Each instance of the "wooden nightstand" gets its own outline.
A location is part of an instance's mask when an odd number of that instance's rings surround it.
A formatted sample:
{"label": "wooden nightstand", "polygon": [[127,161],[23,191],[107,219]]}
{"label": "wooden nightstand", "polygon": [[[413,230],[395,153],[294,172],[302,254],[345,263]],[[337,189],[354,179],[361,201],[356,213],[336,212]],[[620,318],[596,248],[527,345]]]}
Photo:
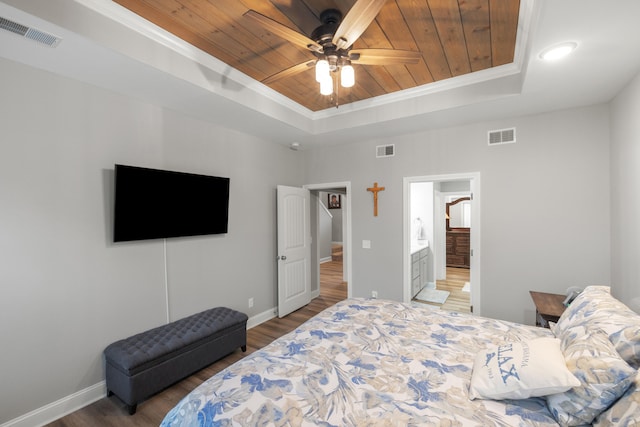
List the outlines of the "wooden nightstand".
{"label": "wooden nightstand", "polygon": [[566,297],[565,295],[540,292],[530,291],[531,298],[532,298],[536,308],[536,326],[549,328],[549,322],[557,322],[559,318],[566,308],[563,304],[563,302]]}

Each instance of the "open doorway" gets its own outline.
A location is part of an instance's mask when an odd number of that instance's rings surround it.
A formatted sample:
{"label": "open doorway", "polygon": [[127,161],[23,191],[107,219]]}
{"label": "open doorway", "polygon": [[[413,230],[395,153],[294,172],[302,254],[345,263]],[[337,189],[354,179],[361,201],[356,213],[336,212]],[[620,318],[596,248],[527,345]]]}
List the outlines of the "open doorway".
{"label": "open doorway", "polygon": [[312,266],[312,298],[321,297],[336,302],[343,300],[351,295],[351,257],[350,251],[351,245],[350,182],[317,184],[304,186],[311,192]]}
{"label": "open doorway", "polygon": [[[480,297],[480,288],[479,253],[478,248],[480,232],[479,173],[414,177],[404,178],[404,301],[408,302],[416,299],[444,309],[481,314]],[[456,215],[452,222],[451,215]],[[452,246],[457,243],[459,247]]]}

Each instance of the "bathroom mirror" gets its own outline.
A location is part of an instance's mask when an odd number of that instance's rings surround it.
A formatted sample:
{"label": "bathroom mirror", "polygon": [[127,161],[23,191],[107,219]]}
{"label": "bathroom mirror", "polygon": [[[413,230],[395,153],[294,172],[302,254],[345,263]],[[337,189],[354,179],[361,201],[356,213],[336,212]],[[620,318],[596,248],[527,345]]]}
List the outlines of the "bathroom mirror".
{"label": "bathroom mirror", "polygon": [[446,224],[447,230],[456,229],[468,229],[471,225],[471,208],[470,197],[461,197],[446,203]]}

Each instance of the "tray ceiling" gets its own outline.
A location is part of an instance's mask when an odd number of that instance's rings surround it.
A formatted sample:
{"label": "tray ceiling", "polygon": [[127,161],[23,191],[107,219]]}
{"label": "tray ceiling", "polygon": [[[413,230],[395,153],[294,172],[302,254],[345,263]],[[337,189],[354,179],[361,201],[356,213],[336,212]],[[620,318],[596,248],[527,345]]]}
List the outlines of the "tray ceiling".
{"label": "tray ceiling", "polygon": [[[422,59],[418,64],[377,66],[369,65],[354,65],[356,76],[356,86],[347,89],[340,87],[333,96],[320,95],[313,69],[268,84],[269,87],[312,111],[321,110],[403,90],[513,62],[520,4],[520,0],[388,0],[377,17],[354,44],[355,49],[371,48],[398,49],[422,52]],[[247,10],[252,9],[292,29],[308,36],[320,24],[319,17],[322,11],[335,7],[346,15],[356,0],[207,0],[113,0],[119,4],[258,81],[262,81],[275,74],[307,60],[315,60],[311,53],[269,32],[243,15]]]}

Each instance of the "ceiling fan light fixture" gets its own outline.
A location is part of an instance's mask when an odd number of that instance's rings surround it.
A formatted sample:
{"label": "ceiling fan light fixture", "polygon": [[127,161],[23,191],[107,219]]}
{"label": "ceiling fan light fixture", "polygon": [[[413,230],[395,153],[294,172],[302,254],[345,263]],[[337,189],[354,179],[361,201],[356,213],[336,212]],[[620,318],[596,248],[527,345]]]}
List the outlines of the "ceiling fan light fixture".
{"label": "ceiling fan light fixture", "polygon": [[[334,89],[338,90],[338,73],[340,73],[340,86],[347,88],[355,86],[355,73],[350,61],[362,65],[417,64],[423,57],[420,52],[393,49],[373,48],[359,48],[352,51],[353,45],[375,19],[388,0],[350,0],[353,4],[348,13],[344,17],[340,10],[334,9],[323,10],[320,14],[321,25],[312,30],[310,37],[254,10],[248,10],[243,15],[270,33],[311,52],[316,58],[312,61],[306,61],[289,67],[262,80],[264,84],[269,85],[282,78],[289,77],[299,73],[309,73],[311,67],[315,65],[315,79],[320,85],[320,92],[325,96],[334,94]],[[338,91],[336,93],[334,106],[338,106]]]}
{"label": "ceiling fan light fixture", "polygon": [[334,52],[329,52],[325,51],[325,56],[327,60],[329,65],[329,69],[331,72],[335,71],[339,69],[339,56]]}
{"label": "ceiling fan light fixture", "polygon": [[319,59],[316,63],[315,67],[315,71],[316,75],[315,77],[317,82],[321,83],[322,81],[330,76],[329,72],[329,64],[327,60],[323,59]]}
{"label": "ceiling fan light fixture", "polygon": [[355,75],[353,66],[350,64],[345,64],[341,69],[341,86],[347,88],[353,87],[355,83]]}
{"label": "ceiling fan light fixture", "polygon": [[328,75],[320,81],[320,93],[325,96],[330,95],[333,93],[333,81],[332,76]]}

